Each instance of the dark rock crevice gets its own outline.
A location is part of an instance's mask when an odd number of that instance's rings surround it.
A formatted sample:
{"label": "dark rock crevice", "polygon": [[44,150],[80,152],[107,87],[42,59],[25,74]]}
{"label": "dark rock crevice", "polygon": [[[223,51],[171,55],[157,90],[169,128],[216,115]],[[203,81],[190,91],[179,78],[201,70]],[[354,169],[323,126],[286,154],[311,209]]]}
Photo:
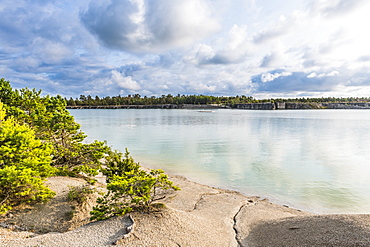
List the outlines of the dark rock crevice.
{"label": "dark rock crevice", "polygon": [[254,205],[258,202],[251,199],[250,198],[247,202],[247,203],[242,204],[239,209],[234,216],[233,219],[234,224],[233,225],[233,229],[235,233],[235,239],[238,245],[238,247],[248,247],[245,245],[243,245],[241,236],[239,236],[240,234],[238,228],[238,216],[242,210],[246,207]]}

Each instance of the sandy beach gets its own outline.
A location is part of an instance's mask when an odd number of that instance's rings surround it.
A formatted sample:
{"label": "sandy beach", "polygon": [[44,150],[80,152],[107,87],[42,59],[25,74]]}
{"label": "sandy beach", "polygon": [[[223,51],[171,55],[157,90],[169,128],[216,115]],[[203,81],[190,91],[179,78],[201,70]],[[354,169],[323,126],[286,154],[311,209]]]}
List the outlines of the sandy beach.
{"label": "sandy beach", "polygon": [[57,177],[49,178],[48,185],[58,193],[55,198],[45,205],[37,205],[32,208],[20,210],[1,220],[0,235],[0,246],[110,246],[114,244],[121,246],[255,246],[370,246],[370,215],[317,215],[270,203],[266,200],[256,197],[247,197],[237,192],[219,189],[192,182],[181,176],[171,176],[172,181],[183,190],[169,193],[162,201],[167,207],[151,213],[134,212],[130,214],[135,223],[134,231],[126,238],[122,238],[127,232],[127,228],[132,222],[128,216],[116,217],[102,221],[88,223],[88,211],[91,206],[87,204],[86,208],[71,218],[65,217],[72,208],[65,199],[70,185],[75,186],[83,184],[83,180],[73,178]]}

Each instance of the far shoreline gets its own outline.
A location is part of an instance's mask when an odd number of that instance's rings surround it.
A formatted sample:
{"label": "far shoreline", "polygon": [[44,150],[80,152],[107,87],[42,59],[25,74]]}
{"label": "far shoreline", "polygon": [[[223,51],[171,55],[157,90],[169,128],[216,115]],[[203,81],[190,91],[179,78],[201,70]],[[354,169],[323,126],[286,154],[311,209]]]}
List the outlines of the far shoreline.
{"label": "far shoreline", "polygon": [[303,103],[281,102],[268,102],[266,103],[256,103],[236,104],[232,105],[210,104],[170,104],[148,105],[73,105],[75,106],[69,105],[66,106],[67,109],[199,109],[197,110],[206,109],[230,109],[253,110],[292,110],[323,109],[370,109],[370,103]]}

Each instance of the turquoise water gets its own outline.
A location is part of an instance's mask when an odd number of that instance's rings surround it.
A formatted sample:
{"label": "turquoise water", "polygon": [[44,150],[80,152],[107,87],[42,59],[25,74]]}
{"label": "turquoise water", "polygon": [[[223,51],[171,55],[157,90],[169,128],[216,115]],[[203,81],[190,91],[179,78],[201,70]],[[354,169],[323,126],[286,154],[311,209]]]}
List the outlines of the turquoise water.
{"label": "turquoise water", "polygon": [[167,173],[184,175],[192,180],[213,186],[236,190],[248,195],[256,195],[276,203],[316,213],[370,213],[370,110],[307,110],[259,111],[237,110],[216,110],[212,112],[192,110],[127,109],[111,110],[88,109],[90,110],[69,110],[88,137],[88,141],[105,139],[110,146],[121,151],[128,147],[135,160],[147,167],[164,169]]}

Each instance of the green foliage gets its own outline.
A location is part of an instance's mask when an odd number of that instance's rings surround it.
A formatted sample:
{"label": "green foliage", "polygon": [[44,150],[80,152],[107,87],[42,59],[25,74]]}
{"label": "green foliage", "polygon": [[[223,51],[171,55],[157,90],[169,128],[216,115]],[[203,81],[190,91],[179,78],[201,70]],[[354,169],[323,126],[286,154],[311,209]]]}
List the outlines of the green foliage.
{"label": "green foliage", "polygon": [[55,193],[43,184],[43,180],[38,173],[29,168],[18,167],[14,166],[6,166],[0,170],[0,214],[6,213],[7,211],[12,209],[12,207],[23,203],[44,202],[53,197]]}
{"label": "green foliage", "polygon": [[280,98],[274,99],[256,99],[251,96],[240,95],[232,96],[220,96],[222,97],[206,95],[181,95],[179,94],[175,96],[170,94],[166,95],[162,95],[159,97],[153,96],[149,97],[145,96],[143,97],[138,94],[132,95],[122,96],[120,95],[111,97],[109,96],[101,98],[97,96],[94,98],[90,96],[80,95],[80,97],[75,99],[71,98],[67,101],[68,106],[103,106],[110,105],[108,106],[125,105],[154,105],[173,104],[177,105],[188,104],[194,105],[203,104],[217,104],[226,105],[232,107],[236,104],[261,103],[270,102],[283,102],[306,103],[370,103],[370,97],[357,97],[337,98],[333,97],[309,98],[296,98],[284,99]]}
{"label": "green foliage", "polygon": [[4,106],[2,102],[0,100],[0,123],[2,123],[2,120],[3,122],[6,116],[6,109],[5,111]]}
{"label": "green foliage", "polygon": [[30,168],[33,170],[38,172],[41,177],[47,177],[53,175],[55,171],[50,165],[51,159],[51,155],[53,151],[52,146],[48,143],[43,143],[42,141],[35,139],[35,132],[26,125],[19,125],[13,118],[9,118],[6,120],[1,122],[0,127],[0,168],[10,165],[15,165],[18,167]]}
{"label": "green foliage", "polygon": [[25,88],[18,90],[13,90],[8,82],[1,78],[0,83],[0,100],[5,102],[5,106],[8,113],[8,118],[12,118],[20,124],[30,126],[35,132],[36,138],[40,140],[44,143],[48,143],[53,146],[52,161],[52,165],[60,169],[60,173],[66,174],[66,169],[68,169],[70,174],[76,174],[82,171],[88,175],[95,175],[101,165],[101,160],[110,150],[106,143],[97,141],[89,144],[82,143],[86,136],[80,129],[80,125],[75,122],[73,117],[66,108],[66,100],[59,96],[53,97],[47,96],[41,97],[41,91]]}
{"label": "green foliage", "polygon": [[80,125],[76,123],[66,108],[66,101],[61,97],[41,96],[41,91],[25,88],[18,90],[12,90],[11,83],[0,78],[0,182],[0,213],[4,213],[15,205],[34,202],[43,201],[51,197],[53,193],[43,184],[44,178],[57,174],[76,176],[81,173],[90,176],[96,175],[101,166],[101,159],[105,157],[110,150],[106,143],[97,141],[89,144],[82,143],[86,136],[80,129]]}
{"label": "green foliage", "polygon": [[[59,97],[40,97],[40,91],[25,89],[18,91],[12,91],[9,83],[1,79],[0,84],[1,98],[7,101],[10,106],[5,105],[6,109],[14,115],[7,116],[3,105],[0,101],[0,201],[0,213],[4,213],[15,205],[22,203],[28,203],[36,201],[45,201],[54,195],[52,191],[43,185],[43,179],[54,174],[55,170],[50,163],[59,168],[57,173],[72,176],[82,173],[92,176],[96,174],[101,165],[100,159],[105,158],[106,162],[106,168],[101,170],[107,177],[109,192],[97,200],[98,204],[91,213],[93,219],[101,219],[123,214],[130,211],[134,208],[148,208],[157,198],[158,190],[178,189],[161,170],[152,170],[148,172],[141,169],[139,164],[134,161],[127,149],[124,155],[116,151],[112,152],[104,143],[96,141],[90,144],[82,144],[85,136],[79,129],[79,125],[74,122],[73,118],[65,109],[65,101]],[[91,191],[86,187],[71,189],[68,197],[72,200],[83,202]]]}
{"label": "green foliage", "polygon": [[0,145],[0,168],[4,168],[6,166],[10,166],[14,165],[18,167],[30,168],[36,172],[42,177],[47,177],[53,175],[55,171],[50,165],[53,149],[51,145],[36,139],[35,133],[28,125],[21,125],[12,118],[8,118],[4,120],[6,115],[1,102],[0,103]]}
{"label": "green foliage", "polygon": [[[80,129],[80,125],[76,123],[66,108],[66,100],[60,97],[41,96],[41,91],[25,88],[18,90],[13,90],[8,82],[0,78],[0,98],[5,104],[0,103],[0,213],[5,212],[15,205],[22,203],[27,203],[46,200],[54,196],[53,192],[43,184],[43,179],[54,174],[62,175],[75,176],[82,174],[93,176],[102,168],[102,160],[106,160],[105,167],[102,171],[107,177],[107,183],[108,193],[97,200],[98,204],[91,213],[93,219],[101,219],[117,215],[121,215],[135,208],[148,208],[157,198],[158,191],[169,189],[178,190],[161,170],[152,170],[148,172],[141,169],[139,164],[134,162],[127,149],[124,155],[116,151],[112,152],[105,142],[96,141],[89,144],[82,143],[86,136]],[[72,189],[69,194],[70,199],[83,202],[86,195],[91,192],[86,188]],[[93,100],[91,96],[85,97],[81,95],[80,100],[87,100],[90,104]],[[140,100],[140,95],[134,95],[133,102]],[[169,95],[165,98],[172,102],[176,99]],[[95,96],[95,101],[101,100]]]}
{"label": "green foliage", "polygon": [[168,176],[164,174],[164,170],[151,170],[149,173],[143,170],[126,172],[122,176],[118,176],[114,175],[111,181],[107,186],[108,190],[112,191],[116,195],[121,198],[126,197],[128,201],[128,204],[134,204],[138,206],[148,207],[151,203],[157,199],[156,196],[159,189],[165,190],[168,189],[178,189],[172,182],[168,180]]}
{"label": "green foliage", "polygon": [[44,178],[53,175],[56,170],[50,165],[51,159],[51,154],[53,150],[51,145],[36,139],[35,133],[28,125],[21,125],[12,118],[6,118],[6,112],[3,107],[3,104],[0,100],[0,191],[0,214],[5,213],[14,206],[22,203],[41,202],[45,201],[54,196],[53,192],[43,184]]}
{"label": "green foliage", "polygon": [[0,101],[2,101],[5,106],[4,106],[9,115],[17,115],[22,113],[22,111],[18,108],[15,106],[13,106],[14,102],[20,101],[19,100],[18,94],[14,91],[13,91],[9,81],[5,81],[4,77],[3,79],[2,77],[0,80]]}
{"label": "green foliage", "polygon": [[135,209],[140,208],[144,210],[148,209],[153,202],[158,199],[157,195],[160,190],[166,190],[168,189],[179,190],[162,170],[152,170],[148,172],[141,169],[138,163],[135,163],[133,159],[129,154],[128,150],[126,148],[125,158],[121,159],[123,155],[117,152],[112,153],[108,159],[107,167],[104,171],[105,175],[107,175],[107,186],[108,192],[102,197],[98,198],[96,207],[90,212],[92,216],[91,220],[102,220],[117,215],[122,215]]}
{"label": "green foliage", "polygon": [[94,176],[98,174],[98,171],[101,167],[101,159],[104,158],[110,149],[105,142],[94,141],[94,142],[89,144],[85,144],[80,142],[71,142],[65,146],[56,144],[55,148],[59,151],[56,152],[57,156],[53,161],[53,165],[57,167],[61,171],[57,174],[61,175],[65,174],[69,176],[75,176],[81,172],[85,174],[90,176]]}
{"label": "green foliage", "polygon": [[96,202],[97,202],[97,204],[90,213],[91,215],[90,220],[102,220],[110,218],[110,217],[123,215],[127,213],[132,211],[132,207],[130,207],[129,203],[124,200],[114,193],[110,191],[109,191],[103,196],[98,198]]}
{"label": "green foliage", "polygon": [[126,147],[125,152],[124,156],[121,152],[115,151],[110,151],[108,156],[105,158],[106,160],[105,164],[106,168],[102,169],[103,174],[107,177],[107,183],[111,182],[111,179],[115,176],[121,176],[125,175],[126,172],[139,172],[140,168],[140,166],[138,162],[137,164],[131,156],[127,148]]}
{"label": "green foliage", "polygon": [[71,201],[78,202],[76,203],[81,204],[85,202],[91,194],[95,193],[96,191],[95,189],[88,185],[84,185],[80,186],[71,186],[67,196],[68,200]]}
{"label": "green foliage", "polygon": [[67,101],[68,106],[100,106],[109,105],[113,106],[118,105],[152,105],[173,104],[177,105],[188,104],[198,105],[199,104],[216,104],[229,105],[237,103],[251,103],[255,101],[253,97],[249,96],[249,97],[242,95],[243,96],[227,97],[221,97],[205,95],[181,95],[179,94],[175,96],[170,94],[157,97],[153,96],[149,97],[145,96],[143,97],[137,94],[124,97],[120,95],[111,97],[109,96],[102,98],[100,98],[97,96],[94,98],[90,96],[80,95],[80,97],[75,99],[71,98]]}

